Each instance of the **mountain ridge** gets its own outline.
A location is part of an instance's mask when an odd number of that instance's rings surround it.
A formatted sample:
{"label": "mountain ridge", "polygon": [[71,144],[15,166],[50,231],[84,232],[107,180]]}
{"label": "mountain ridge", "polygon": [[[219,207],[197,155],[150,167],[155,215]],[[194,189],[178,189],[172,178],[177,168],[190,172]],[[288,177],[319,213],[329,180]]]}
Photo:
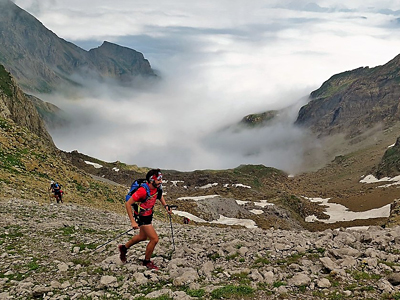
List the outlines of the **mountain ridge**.
{"label": "mountain ridge", "polygon": [[[133,81],[137,76],[146,77],[157,77],[149,63],[142,54],[134,50],[123,47],[106,42],[98,48],[87,51],[59,37],[53,32],[44,27],[41,22],[9,0],[1,0],[0,5],[0,61],[15,78],[25,92],[37,93],[42,92],[50,92],[56,90],[59,85],[73,86],[78,87],[83,84],[72,76],[78,75],[82,78],[97,80],[115,79],[122,82]],[[126,54],[120,57],[121,52]],[[103,49],[108,47],[108,52]]]}
{"label": "mountain ridge", "polygon": [[400,63],[400,55],[397,56],[385,64],[377,67],[371,68],[366,67],[340,73],[333,76],[322,84],[320,88],[310,94],[310,101],[304,106],[300,110],[295,124],[299,126],[309,128],[320,136],[332,135],[336,133],[344,133],[350,137],[356,136],[380,123],[385,127],[390,126],[399,121],[400,113],[398,99],[400,95],[400,88],[398,84],[400,77],[399,67]]}

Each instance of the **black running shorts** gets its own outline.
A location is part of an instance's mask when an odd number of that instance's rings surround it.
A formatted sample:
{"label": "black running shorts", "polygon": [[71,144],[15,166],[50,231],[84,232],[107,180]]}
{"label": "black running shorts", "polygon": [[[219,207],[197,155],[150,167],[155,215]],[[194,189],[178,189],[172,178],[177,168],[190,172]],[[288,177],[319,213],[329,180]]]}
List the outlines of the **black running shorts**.
{"label": "black running shorts", "polygon": [[135,221],[138,223],[139,227],[143,225],[150,225],[152,222],[153,214],[152,214],[148,216],[145,216],[135,215]]}

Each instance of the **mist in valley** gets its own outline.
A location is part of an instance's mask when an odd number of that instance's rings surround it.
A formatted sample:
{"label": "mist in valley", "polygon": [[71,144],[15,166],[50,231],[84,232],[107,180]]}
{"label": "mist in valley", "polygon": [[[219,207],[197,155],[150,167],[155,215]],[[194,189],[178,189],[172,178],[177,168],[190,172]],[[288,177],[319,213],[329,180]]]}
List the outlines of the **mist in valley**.
{"label": "mist in valley", "polygon": [[[72,42],[86,50],[100,46],[104,40],[142,52],[158,75],[158,81],[140,80],[131,86],[122,87],[112,82],[99,84],[84,78],[74,77],[87,88],[78,93],[64,90],[50,95],[36,95],[56,105],[66,112],[70,120],[69,126],[53,128],[50,132],[57,146],[66,151],[74,150],[107,161],[121,161],[128,164],[186,171],[197,169],[218,169],[233,168],[243,164],[262,164],[293,173],[302,171],[304,154],[321,146],[308,132],[292,126],[301,106],[307,103],[308,95],[332,75],[363,66],[373,67],[385,63],[397,55],[400,48],[400,34],[397,29],[398,19],[396,3],[387,1],[357,1],[344,4],[339,1],[276,1],[229,2],[223,1],[209,1],[182,5],[180,1],[171,0],[160,3],[155,1],[91,1],[15,0],[16,4],[31,13],[60,37]],[[271,110],[281,110],[290,107],[268,126],[249,130],[237,125],[244,116]]]}

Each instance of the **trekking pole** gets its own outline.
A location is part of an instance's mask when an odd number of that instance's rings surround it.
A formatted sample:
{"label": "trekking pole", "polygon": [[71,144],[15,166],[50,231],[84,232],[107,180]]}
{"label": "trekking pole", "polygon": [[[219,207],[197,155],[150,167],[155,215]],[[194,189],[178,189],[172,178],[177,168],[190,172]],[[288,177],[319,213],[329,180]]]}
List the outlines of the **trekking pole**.
{"label": "trekking pole", "polygon": [[170,213],[169,216],[170,220],[171,234],[173,245],[173,251],[175,251],[175,246],[173,233],[172,220]]}
{"label": "trekking pole", "polygon": [[[169,214],[170,224],[171,230],[171,234],[173,245],[173,251],[175,251],[175,246],[173,233],[172,220],[171,214]],[[177,207],[176,205],[167,206],[169,207],[169,211],[171,209],[176,209]]]}
{"label": "trekking pole", "polygon": [[96,251],[100,248],[104,246],[117,239],[123,235],[124,235],[133,230],[135,228],[132,228],[120,234],[114,238],[99,246],[95,249],[93,250]]}

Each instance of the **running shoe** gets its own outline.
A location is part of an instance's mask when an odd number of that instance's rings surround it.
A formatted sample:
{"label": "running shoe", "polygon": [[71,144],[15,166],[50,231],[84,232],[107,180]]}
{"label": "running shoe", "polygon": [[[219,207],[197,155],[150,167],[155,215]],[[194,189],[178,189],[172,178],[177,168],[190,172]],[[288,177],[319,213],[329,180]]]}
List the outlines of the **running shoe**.
{"label": "running shoe", "polygon": [[120,254],[120,259],[124,264],[127,260],[126,256],[127,252],[127,249],[125,245],[122,244],[118,246],[118,247]]}

